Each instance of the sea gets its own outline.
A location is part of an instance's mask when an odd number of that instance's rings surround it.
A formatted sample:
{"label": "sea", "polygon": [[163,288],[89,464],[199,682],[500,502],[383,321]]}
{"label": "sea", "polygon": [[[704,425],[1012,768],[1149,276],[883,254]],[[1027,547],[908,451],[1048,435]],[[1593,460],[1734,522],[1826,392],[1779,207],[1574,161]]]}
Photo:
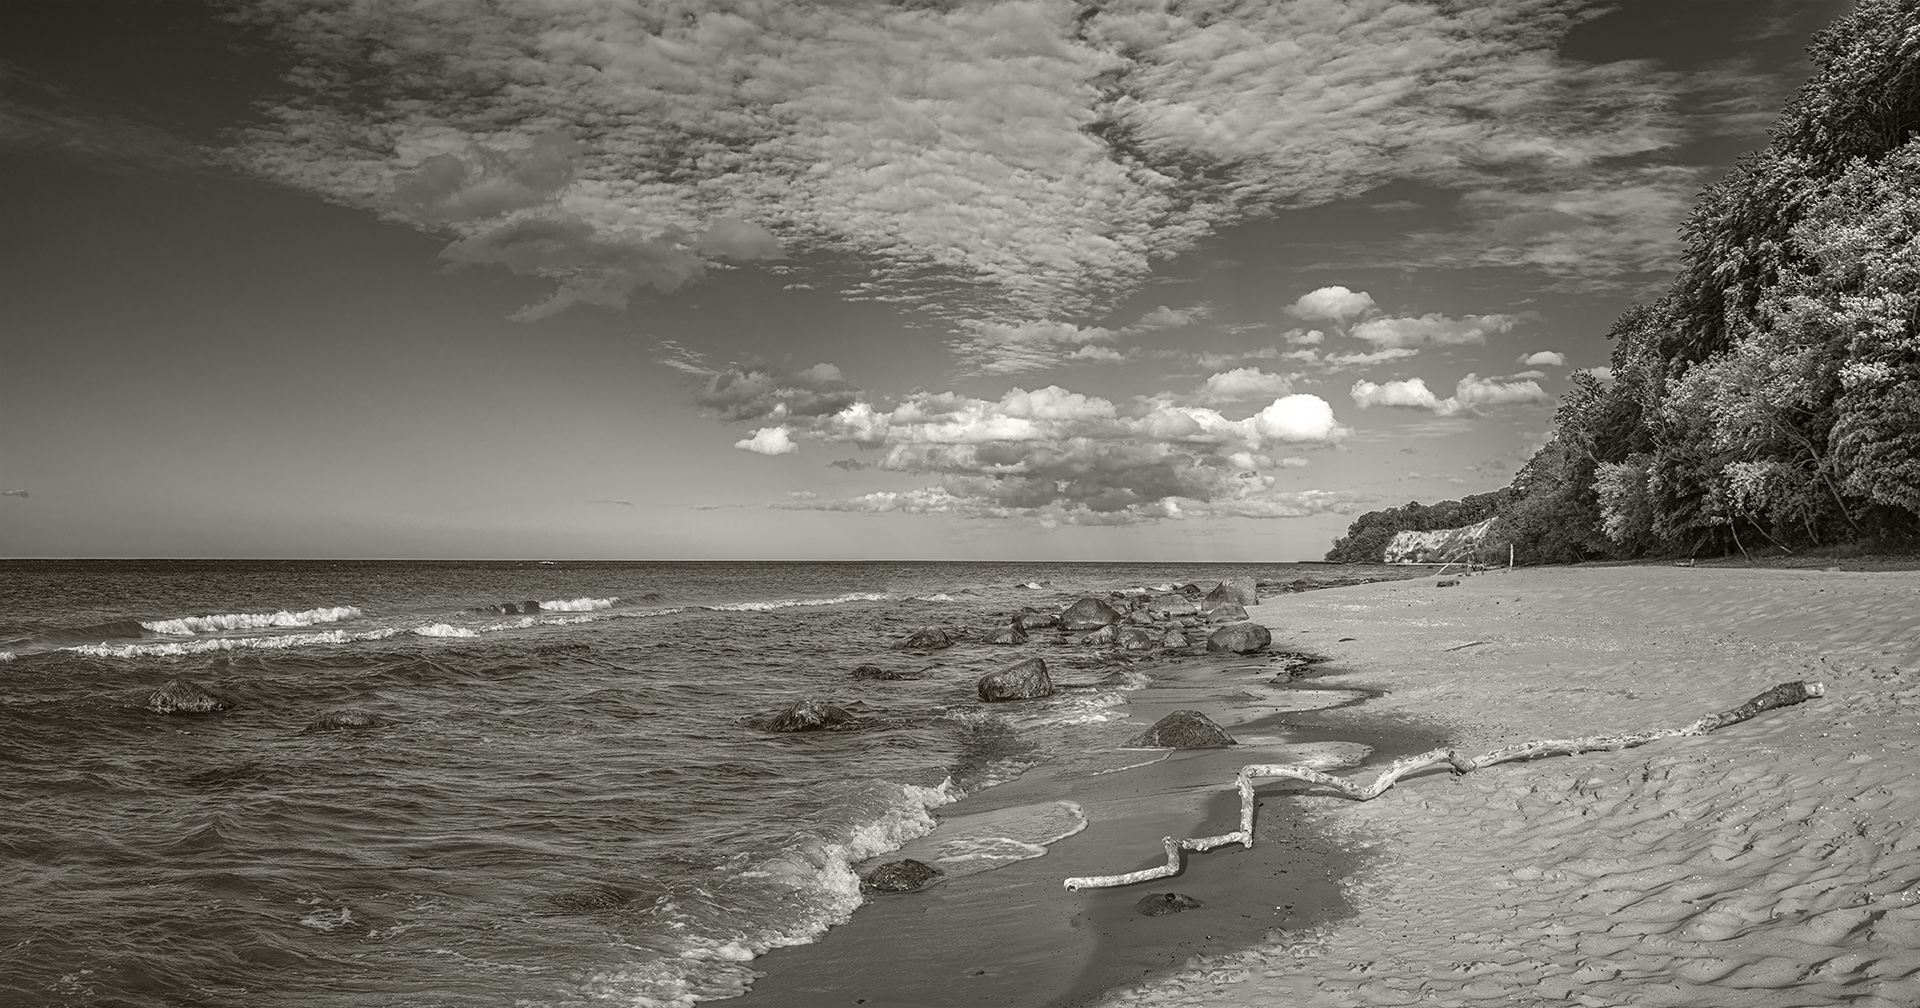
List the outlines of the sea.
{"label": "sea", "polygon": [[[1016,647],[965,640],[948,649],[910,653],[895,645],[917,627],[992,628],[1024,609],[1054,613],[1080,597],[1253,576],[1275,592],[1403,572],[1303,564],[149,561],[0,562],[0,998],[8,1006],[682,1005],[740,995],[768,949],[809,943],[857,911],[860,867],[924,834],[970,795],[1087,748],[1088,733],[1126,721],[1128,694],[1183,654],[1135,655],[1067,644],[1045,629]],[[973,872],[1036,856],[1086,824],[1069,802],[1053,815],[942,855]],[[977,678],[1035,654],[1046,659],[1060,693],[1044,700],[984,705]],[[856,716],[849,731],[769,732],[765,717],[804,697],[841,705]],[[232,706],[206,713],[160,713],[149,698],[171,680],[194,682]],[[922,674],[913,680],[855,679],[860,665]]]}

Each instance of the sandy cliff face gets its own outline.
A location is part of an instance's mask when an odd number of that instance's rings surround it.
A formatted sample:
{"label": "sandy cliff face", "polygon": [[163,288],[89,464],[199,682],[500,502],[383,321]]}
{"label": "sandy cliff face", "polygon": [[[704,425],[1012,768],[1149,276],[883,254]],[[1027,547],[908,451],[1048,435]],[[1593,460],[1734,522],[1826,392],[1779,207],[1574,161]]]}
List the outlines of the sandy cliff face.
{"label": "sandy cliff face", "polygon": [[1422,532],[1404,531],[1396,534],[1385,549],[1384,563],[1403,563],[1440,562],[1466,559],[1486,542],[1493,522],[1492,518],[1466,527]]}

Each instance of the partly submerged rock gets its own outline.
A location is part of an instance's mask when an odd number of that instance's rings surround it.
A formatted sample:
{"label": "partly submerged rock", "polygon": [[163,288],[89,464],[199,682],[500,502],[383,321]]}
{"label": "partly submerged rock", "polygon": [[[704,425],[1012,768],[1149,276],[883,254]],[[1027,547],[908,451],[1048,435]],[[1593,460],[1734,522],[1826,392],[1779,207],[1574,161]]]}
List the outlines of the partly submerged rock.
{"label": "partly submerged rock", "polygon": [[563,915],[584,914],[618,909],[632,902],[633,896],[630,892],[613,886],[594,886],[586,888],[560,891],[536,897],[534,904],[535,912],[544,915]]}
{"label": "partly submerged rock", "polygon": [[1079,632],[1119,623],[1123,616],[1104,600],[1084,596],[1061,613],[1058,622],[1060,627],[1069,631]]}
{"label": "partly submerged rock", "polygon": [[1023,612],[1016,619],[1017,624],[1023,629],[1035,629],[1053,627],[1057,622],[1057,616],[1053,614],[1034,612]]}
{"label": "partly submerged rock", "polygon": [[953,641],[945,631],[937,627],[920,627],[900,641],[896,646],[903,649],[924,650],[934,650],[950,647]]}
{"label": "partly submerged rock", "polygon": [[1211,652],[1228,652],[1242,654],[1258,652],[1271,644],[1271,633],[1265,626],[1250,622],[1242,622],[1219,627],[1207,638],[1207,650]]}
{"label": "partly submerged rock", "polygon": [[1082,635],[1075,642],[1084,645],[1110,645],[1117,642],[1118,632],[1115,626],[1110,625],[1100,627]]}
{"label": "partly submerged rock", "polygon": [[1152,893],[1135,903],[1136,910],[1143,915],[1154,917],[1178,913],[1188,910],[1201,908],[1203,904],[1195,898],[1180,893]]}
{"label": "partly submerged rock", "polygon": [[372,712],[355,709],[344,709],[325,713],[315,718],[304,731],[308,733],[337,730],[349,730],[379,727],[387,724],[387,720]]}
{"label": "partly submerged rock", "polygon": [[1180,594],[1167,594],[1153,598],[1149,604],[1150,611],[1166,616],[1173,617],[1193,615],[1200,611],[1196,600]]}
{"label": "partly submerged rock", "polygon": [[1040,698],[1052,695],[1054,689],[1043,660],[1039,658],[1030,658],[998,672],[990,673],[979,680],[978,689],[980,698],[987,702],[998,702]]}
{"label": "partly submerged rock", "polygon": [[1177,710],[1161,718],[1149,729],[1128,743],[1133,746],[1184,749],[1224,747],[1237,744],[1232,737],[1202,712],[1194,710]]}
{"label": "partly submerged rock", "polygon": [[188,680],[172,678],[148,696],[146,703],[147,708],[158,713],[170,714],[179,713],[207,713],[231,708],[235,704],[231,699],[214,693]]}
{"label": "partly submerged rock", "polygon": [[981,640],[988,644],[1010,644],[1014,645],[1027,643],[1029,638],[1025,629],[1016,622],[988,632],[982,635]]}
{"label": "partly submerged rock", "polygon": [[1117,636],[1117,643],[1122,649],[1130,651],[1144,651],[1157,649],[1162,646],[1164,634],[1156,629],[1138,626],[1129,626],[1119,629]]}
{"label": "partly submerged rock", "polygon": [[852,670],[851,675],[853,679],[886,681],[913,680],[925,678],[928,670],[905,670],[887,669],[873,664],[863,664]]}
{"label": "partly submerged rock", "polygon": [[793,732],[834,730],[855,725],[859,719],[846,708],[811,699],[802,699],[773,714],[762,719],[759,726],[768,731],[781,732]]}
{"label": "partly submerged rock", "polygon": [[911,858],[906,858],[880,865],[862,878],[860,885],[863,891],[874,892],[910,892],[924,888],[941,878],[944,874],[939,868]]}

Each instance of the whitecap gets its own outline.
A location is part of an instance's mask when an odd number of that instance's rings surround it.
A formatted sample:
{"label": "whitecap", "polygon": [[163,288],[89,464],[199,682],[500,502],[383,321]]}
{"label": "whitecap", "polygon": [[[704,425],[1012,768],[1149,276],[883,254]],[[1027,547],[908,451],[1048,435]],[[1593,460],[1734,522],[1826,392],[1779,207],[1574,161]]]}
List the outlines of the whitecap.
{"label": "whitecap", "polygon": [[830,598],[814,599],[795,599],[713,605],[704,608],[715,611],[768,611],[792,607],[821,606],[861,601],[880,601],[891,597],[886,593],[853,593]]}
{"label": "whitecap", "polygon": [[539,602],[539,608],[544,611],[559,611],[574,612],[598,610],[609,608],[619,601],[618,597],[600,598],[581,597],[569,600],[555,600]]}
{"label": "whitecap", "polygon": [[121,658],[142,657],[172,657],[212,652],[248,649],[282,649],[314,645],[334,645],[389,638],[399,631],[391,628],[357,633],[340,630],[248,638],[217,638],[189,641],[143,644],[110,645],[106,644],[69,646],[59,650],[99,657]]}
{"label": "whitecap", "polygon": [[414,627],[410,632],[416,635],[430,637],[476,637],[480,635],[478,631],[469,628],[457,627],[444,623],[438,623]]}
{"label": "whitecap", "polygon": [[188,636],[203,632],[254,629],[270,627],[298,627],[337,622],[359,618],[365,614],[356,606],[316,608],[300,612],[282,611],[267,614],[251,613],[214,614],[141,622],[141,626],[156,633]]}

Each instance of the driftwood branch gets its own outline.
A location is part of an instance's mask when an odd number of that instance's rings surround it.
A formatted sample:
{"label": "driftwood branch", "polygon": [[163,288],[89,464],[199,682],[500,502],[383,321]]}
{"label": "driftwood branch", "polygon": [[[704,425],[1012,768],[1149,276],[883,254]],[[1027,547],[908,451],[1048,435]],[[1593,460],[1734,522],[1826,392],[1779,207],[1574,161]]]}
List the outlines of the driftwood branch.
{"label": "driftwood branch", "polygon": [[1177,875],[1183,868],[1182,851],[1204,851],[1236,842],[1249,849],[1253,845],[1255,804],[1254,778],[1288,778],[1322,786],[1361,802],[1375,798],[1408,774],[1444,764],[1461,774],[1501,763],[1547,756],[1630,749],[1667,738],[1703,735],[1770,710],[1790,706],[1825,694],[1824,683],[1796,681],[1777,685],[1737,707],[1702,717],[1684,727],[1640,733],[1558,740],[1538,740],[1495,749],[1472,758],[1454,749],[1438,749],[1397,760],[1368,784],[1357,784],[1305,766],[1253,764],[1242,767],[1236,781],[1241,798],[1240,830],[1206,838],[1164,839],[1168,863],[1157,867],[1115,875],[1066,878],[1067,890],[1119,886]]}

